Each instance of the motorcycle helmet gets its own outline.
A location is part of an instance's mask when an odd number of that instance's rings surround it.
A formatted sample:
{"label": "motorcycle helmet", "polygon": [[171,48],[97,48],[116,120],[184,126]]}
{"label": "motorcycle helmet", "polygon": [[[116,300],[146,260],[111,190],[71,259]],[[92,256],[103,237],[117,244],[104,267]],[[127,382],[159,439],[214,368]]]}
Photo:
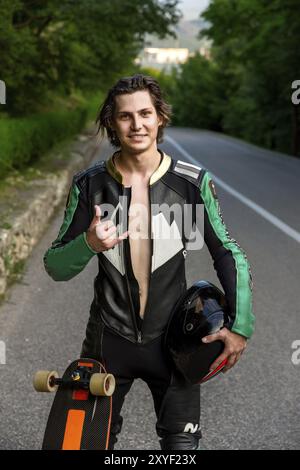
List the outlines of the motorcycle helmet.
{"label": "motorcycle helmet", "polygon": [[194,384],[199,383],[203,383],[220,373],[227,362],[227,358],[222,362],[217,369],[210,371],[210,366],[223,351],[224,347],[224,342],[219,340],[206,344],[202,342],[202,338],[217,332],[225,326],[229,327],[230,319],[225,296],[221,290],[213,284],[207,281],[202,280],[194,283],[179,299],[172,311],[170,316],[165,335],[165,344],[166,351],[175,367],[190,383]]}

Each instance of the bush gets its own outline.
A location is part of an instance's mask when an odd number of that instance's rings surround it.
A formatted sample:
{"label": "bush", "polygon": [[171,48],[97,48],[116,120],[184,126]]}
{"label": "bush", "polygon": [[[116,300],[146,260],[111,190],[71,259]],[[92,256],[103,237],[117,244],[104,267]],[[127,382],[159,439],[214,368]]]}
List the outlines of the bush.
{"label": "bush", "polygon": [[9,118],[0,120],[0,139],[1,143],[0,152],[0,177],[5,176],[11,169],[22,169],[28,164],[38,160],[42,154],[51,148],[58,142],[70,137],[79,132],[84,126],[91,112],[92,104],[88,103],[73,110],[63,110],[37,114],[25,118]]}

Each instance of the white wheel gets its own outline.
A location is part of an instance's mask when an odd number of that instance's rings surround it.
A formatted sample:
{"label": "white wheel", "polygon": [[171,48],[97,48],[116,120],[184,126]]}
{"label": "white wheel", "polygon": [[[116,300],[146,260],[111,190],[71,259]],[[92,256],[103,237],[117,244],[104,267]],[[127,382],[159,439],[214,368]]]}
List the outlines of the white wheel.
{"label": "white wheel", "polygon": [[37,371],[34,377],[33,381],[33,385],[36,391],[41,392],[53,392],[57,390],[58,386],[53,383],[54,379],[59,377],[58,373],[55,371],[46,371],[40,370],[42,371]]}
{"label": "white wheel", "polygon": [[115,379],[113,375],[112,374],[102,373],[94,373],[91,377],[89,386],[90,390],[91,393],[96,396],[111,396],[113,393],[115,389]]}

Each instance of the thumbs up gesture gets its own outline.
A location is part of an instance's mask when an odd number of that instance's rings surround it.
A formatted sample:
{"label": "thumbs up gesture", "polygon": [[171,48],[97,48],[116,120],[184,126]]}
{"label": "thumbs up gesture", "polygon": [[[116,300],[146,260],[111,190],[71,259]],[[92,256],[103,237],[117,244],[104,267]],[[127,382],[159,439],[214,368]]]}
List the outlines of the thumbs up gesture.
{"label": "thumbs up gesture", "polygon": [[129,233],[129,231],[124,232],[121,236],[117,236],[117,229],[113,222],[110,220],[103,222],[100,221],[101,215],[101,210],[100,206],[96,205],[94,206],[95,212],[94,217],[87,231],[86,235],[87,241],[89,245],[94,251],[99,252],[105,251],[110,249],[127,237]]}

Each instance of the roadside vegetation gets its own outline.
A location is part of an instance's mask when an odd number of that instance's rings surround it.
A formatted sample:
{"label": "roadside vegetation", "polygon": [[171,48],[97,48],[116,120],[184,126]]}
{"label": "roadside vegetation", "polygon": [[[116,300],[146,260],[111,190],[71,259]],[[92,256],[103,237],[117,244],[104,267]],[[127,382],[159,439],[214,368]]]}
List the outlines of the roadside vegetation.
{"label": "roadside vegetation", "polygon": [[134,62],[138,52],[142,48],[146,33],[155,33],[162,38],[170,32],[172,27],[179,19],[180,15],[176,7],[178,0],[164,3],[155,0],[121,1],[111,0],[92,1],[48,0],[42,2],[38,0],[0,0],[0,48],[1,52],[0,79],[6,84],[6,103],[0,106],[0,180],[17,171],[23,171],[37,161],[48,151],[59,143],[79,133],[88,121],[94,120],[104,94],[114,81],[124,75],[133,73],[138,69]]}
{"label": "roadside vegetation", "polygon": [[269,149],[300,157],[300,104],[292,102],[292,95],[296,94],[300,102],[300,83],[298,87],[298,94],[292,87],[293,82],[300,79],[300,39],[299,0],[212,0],[202,16],[208,26],[199,33],[199,37],[209,39],[211,43],[210,54],[207,58],[197,54],[179,67],[170,73],[152,71],[164,85],[173,107],[174,114],[173,125],[210,129],[237,137]]}

